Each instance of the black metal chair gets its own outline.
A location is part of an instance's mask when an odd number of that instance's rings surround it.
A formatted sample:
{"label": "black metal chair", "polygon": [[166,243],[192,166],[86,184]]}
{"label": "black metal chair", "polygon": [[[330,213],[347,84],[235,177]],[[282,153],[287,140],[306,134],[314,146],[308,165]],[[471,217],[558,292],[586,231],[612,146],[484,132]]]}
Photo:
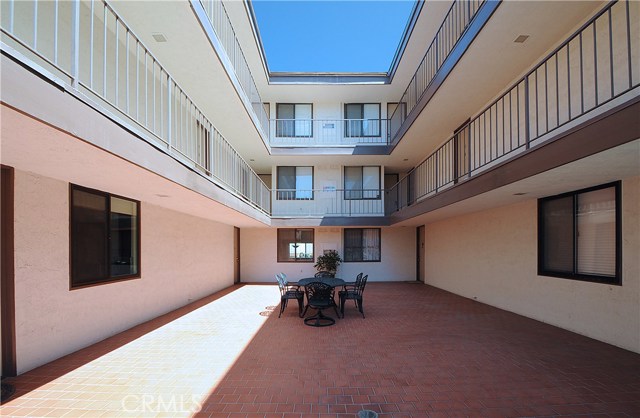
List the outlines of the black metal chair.
{"label": "black metal chair", "polygon": [[347,285],[343,286],[343,290],[339,291],[338,295],[340,302],[340,308],[343,319],[344,317],[344,308],[346,300],[354,300],[356,306],[361,314],[365,319],[365,315],[363,309],[363,295],[368,277],[368,275],[362,276],[361,272],[356,279],[355,284],[351,285]]}
{"label": "black metal chair", "polygon": [[277,280],[281,296],[280,307],[280,312],[278,317],[280,318],[286,307],[289,299],[295,299],[298,301],[299,313],[298,312],[299,317],[302,317],[302,313],[304,302],[304,292],[300,290],[299,286],[294,286],[288,285],[284,279],[280,275],[276,274],[276,280]]}
{"label": "black metal chair", "polygon": [[334,274],[331,273],[326,271],[319,271],[321,272],[317,272],[314,276],[316,278],[330,278],[334,277]]}
{"label": "black metal chair", "polygon": [[311,326],[320,327],[329,326],[335,324],[335,319],[324,315],[322,310],[330,308],[334,309],[338,317],[340,316],[338,312],[336,304],[334,300],[334,288],[327,284],[320,282],[313,282],[305,286],[305,291],[307,298],[307,304],[303,313],[302,316],[304,316],[309,308],[316,309],[317,313],[314,315],[304,319],[304,324]]}

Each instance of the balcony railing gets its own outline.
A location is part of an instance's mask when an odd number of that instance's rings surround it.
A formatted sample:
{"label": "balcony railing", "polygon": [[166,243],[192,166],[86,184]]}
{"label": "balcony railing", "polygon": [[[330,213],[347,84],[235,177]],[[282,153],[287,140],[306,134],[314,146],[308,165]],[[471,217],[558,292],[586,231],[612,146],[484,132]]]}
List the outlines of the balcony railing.
{"label": "balcony railing", "polygon": [[588,118],[588,113],[616,99],[625,100],[639,95],[640,75],[640,3],[633,1],[617,1],[608,5],[501,96],[478,114],[391,189],[386,192],[387,213],[395,212],[411,204],[454,186],[552,137],[555,131],[581,118]]}
{"label": "balcony railing", "polygon": [[465,1],[454,1],[432,41],[397,106],[390,117],[389,124],[390,138],[393,139],[400,130],[404,122],[414,109],[446,60],[476,15],[481,6],[487,0],[467,0]]}
{"label": "balcony railing", "polygon": [[305,147],[314,146],[343,146],[366,145],[388,145],[388,124],[386,119],[346,119],[338,120],[312,119],[271,119],[270,145],[274,147],[283,146],[290,147],[301,146]]}
{"label": "balcony railing", "polygon": [[82,0],[46,2],[36,1],[32,2],[7,0],[1,2],[1,14],[2,48],[81,99],[139,133],[142,137],[176,159],[265,212],[270,214],[270,192],[259,177],[226,140],[123,20],[106,1],[98,0]]}
{"label": "balcony railing", "polygon": [[279,189],[271,191],[273,200],[272,211],[272,217],[298,217],[351,216],[385,216],[383,197],[384,190],[372,189],[352,189],[348,190],[340,189],[320,189],[306,190]]}
{"label": "balcony railing", "polygon": [[259,120],[262,130],[265,134],[269,132],[269,118],[258,90],[255,81],[247,63],[246,59],[223,3],[221,0],[199,0],[205,11],[211,25],[224,48],[227,55],[234,69],[235,74],[246,96],[251,104],[251,108]]}

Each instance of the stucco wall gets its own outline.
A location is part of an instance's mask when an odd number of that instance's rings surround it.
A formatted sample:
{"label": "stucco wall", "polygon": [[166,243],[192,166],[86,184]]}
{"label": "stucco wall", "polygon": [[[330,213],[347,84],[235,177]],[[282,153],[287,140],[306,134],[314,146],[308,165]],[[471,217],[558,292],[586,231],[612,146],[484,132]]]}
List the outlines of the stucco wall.
{"label": "stucco wall", "polygon": [[623,271],[622,286],[591,283],[537,275],[537,200],[532,200],[518,204],[453,218],[426,225],[426,282],[431,285],[594,338],[640,353],[640,270],[639,266],[640,242],[640,177],[624,180],[622,185],[623,225]]}
{"label": "stucco wall", "polygon": [[[403,281],[416,280],[416,252],[415,248],[416,236],[415,228],[381,228],[381,262],[356,262],[342,263],[339,267],[337,275],[344,278],[354,278],[358,273],[363,272],[369,275],[369,281]],[[241,276],[243,282],[271,282],[275,281],[274,275],[279,272],[285,272],[292,281],[299,278],[313,276],[316,271],[312,263],[293,262],[277,263],[277,228],[242,228],[241,233]],[[343,257],[343,228],[315,228],[314,239],[314,255],[315,259],[325,249],[336,249]]]}
{"label": "stucco wall", "polygon": [[15,170],[15,253],[16,341],[18,374],[174,309],[233,284],[233,227],[172,211],[141,202],[141,278],[69,291],[69,183]]}

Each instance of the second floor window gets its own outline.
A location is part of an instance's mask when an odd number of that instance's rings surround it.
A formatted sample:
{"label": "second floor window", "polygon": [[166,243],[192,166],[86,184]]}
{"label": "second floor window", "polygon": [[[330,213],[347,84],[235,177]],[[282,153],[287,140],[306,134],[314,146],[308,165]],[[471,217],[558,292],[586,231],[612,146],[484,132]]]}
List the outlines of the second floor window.
{"label": "second floor window", "polygon": [[281,166],[277,168],[277,200],[313,200],[313,167],[301,167]]}
{"label": "second floor window", "polygon": [[374,199],[381,199],[380,188],[380,166],[349,166],[344,168],[344,196],[345,200]]}
{"label": "second floor window", "polygon": [[381,137],[380,103],[374,104],[345,104],[345,137]]}
{"label": "second floor window", "polygon": [[276,106],[276,137],[313,137],[313,128],[312,124],[313,120],[312,104],[286,104],[278,103]]}

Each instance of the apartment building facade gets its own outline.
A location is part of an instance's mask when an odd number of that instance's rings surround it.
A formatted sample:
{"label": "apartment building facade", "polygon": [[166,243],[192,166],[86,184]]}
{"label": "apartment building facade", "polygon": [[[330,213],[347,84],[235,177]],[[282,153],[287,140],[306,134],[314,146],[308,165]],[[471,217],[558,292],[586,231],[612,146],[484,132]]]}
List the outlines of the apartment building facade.
{"label": "apartment building facade", "polygon": [[418,281],[640,353],[640,47],[640,5],[636,2],[508,2],[488,1],[416,2],[396,57],[387,74],[298,74],[269,72],[251,3],[190,0],[167,2],[116,2],[81,0],[67,2],[2,2],[2,376],[19,374],[239,282],[272,282],[274,273],[283,272],[293,278],[313,275],[315,258],[326,250],[337,250],[344,259],[338,274],[347,278],[365,270],[371,281]]}

